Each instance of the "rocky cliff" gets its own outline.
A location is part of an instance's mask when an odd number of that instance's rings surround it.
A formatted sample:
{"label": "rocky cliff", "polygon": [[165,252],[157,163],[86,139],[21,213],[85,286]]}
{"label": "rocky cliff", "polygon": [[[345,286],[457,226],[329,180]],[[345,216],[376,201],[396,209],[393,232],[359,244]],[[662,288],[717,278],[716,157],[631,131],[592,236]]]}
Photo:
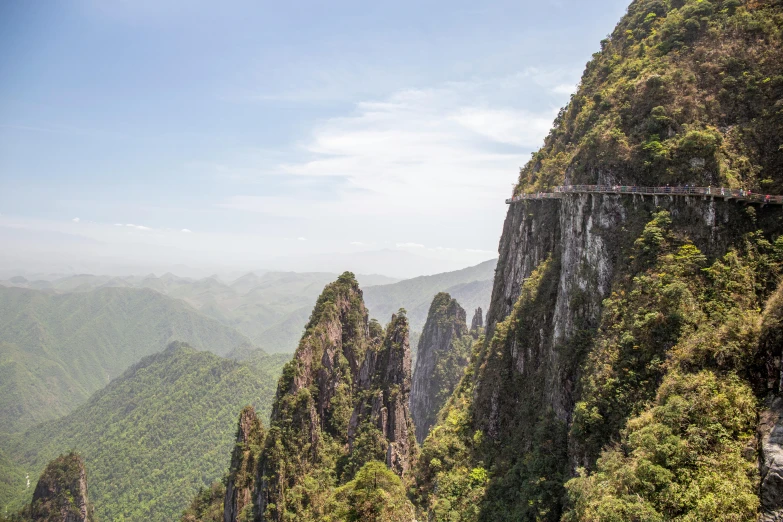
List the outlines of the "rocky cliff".
{"label": "rocky cliff", "polygon": [[230,469],[226,482],[226,489],[224,501],[223,522],[239,522],[252,519],[253,510],[252,497],[255,488],[256,470],[256,461],[264,439],[264,432],[263,427],[252,406],[247,406],[241,412],[237,429],[236,444],[232,453]]}
{"label": "rocky cliff", "polygon": [[410,353],[407,321],[404,312],[394,316],[386,331],[375,321],[369,321],[361,290],[353,275],[347,272],[325,288],[318,300],[293,359],[284,369],[279,383],[268,432],[258,459],[252,509],[256,520],[264,521],[301,520],[320,520],[341,506],[338,486],[348,483],[363,466],[373,460],[382,459],[395,472],[404,477],[412,464],[416,451],[407,406],[410,384]]}
{"label": "rocky cliff", "polygon": [[[413,433],[413,426],[408,408],[411,390],[411,366],[409,339],[409,325],[403,309],[393,315],[381,346],[369,349],[359,373],[357,400],[348,428],[349,450],[356,466],[374,459],[386,462],[387,467],[402,477],[406,477],[415,459],[417,448]],[[376,455],[371,454],[373,450],[378,451]]]}
{"label": "rocky cliff", "polygon": [[474,314],[472,318],[471,323],[470,329],[471,333],[476,332],[484,328],[483,313],[482,308],[478,307],[474,312]]}
{"label": "rocky cliff", "polygon": [[61,456],[49,463],[39,479],[33,494],[33,498],[29,510],[29,519],[33,521],[60,522],[92,522],[93,518],[93,509],[88,499],[87,492],[87,479],[83,460],[78,454],[70,453]]}
{"label": "rocky cliff", "polygon": [[[764,317],[771,325],[772,296],[783,272],[783,215],[779,207],[753,207],[711,198],[572,194],[558,200],[524,201],[510,205],[503,230],[485,340],[421,452],[417,475],[417,503],[429,520],[593,520],[754,519],[759,511],[773,517],[779,501],[776,385],[760,389],[758,383],[779,381],[780,344],[760,342]],[[585,71],[579,90],[559,116],[544,146],[522,170],[516,193],[543,190],[560,183],[637,184],[677,183],[720,184],[759,191],[779,187],[783,152],[771,144],[783,128],[783,77],[773,70],[783,64],[780,2],[637,0]],[[757,408],[770,395],[769,410]],[[757,434],[757,414],[765,421]]]}
{"label": "rocky cliff", "polygon": [[410,407],[416,429],[416,440],[422,443],[436,419],[439,411],[451,395],[462,376],[463,371],[468,362],[470,355],[471,343],[466,323],[466,311],[447,293],[441,292],[436,295],[431,304],[425,325],[419,340],[418,353],[413,378]]}
{"label": "rocky cliff", "polygon": [[756,356],[756,368],[758,372],[754,377],[757,394],[763,397],[758,426],[758,433],[760,485],[761,522],[775,522],[783,520],[783,286],[781,286],[769,301],[763,317],[759,342],[759,350]]}

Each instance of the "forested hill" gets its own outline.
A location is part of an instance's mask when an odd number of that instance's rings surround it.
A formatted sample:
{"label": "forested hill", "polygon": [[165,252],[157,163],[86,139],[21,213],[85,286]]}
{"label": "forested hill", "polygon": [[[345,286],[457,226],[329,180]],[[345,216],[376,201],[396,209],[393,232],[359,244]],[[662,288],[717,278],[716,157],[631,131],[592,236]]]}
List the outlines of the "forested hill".
{"label": "forested hill", "polygon": [[535,192],[555,185],[589,183],[659,186],[667,184],[678,185],[725,186],[773,194],[783,194],[783,49],[781,34],[780,0],[641,0],[632,2],[627,13],[588,64],[576,94],[558,116],[544,145],[521,171],[517,192]]}
{"label": "forested hill", "polygon": [[247,338],[235,330],[201,314],[183,302],[147,289],[107,288],[81,293],[54,295],[34,290],[0,287],[0,419],[3,431],[18,429],[68,413],[142,357],[157,352],[173,340],[184,341],[196,348],[224,354],[250,344]]}
{"label": "forested hill", "polygon": [[[783,212],[780,208],[704,198],[597,194],[565,194],[557,200],[523,201],[510,205],[503,230],[484,345],[475,351],[464,377],[421,448],[415,494],[421,521],[572,522],[644,520],[774,521],[783,518],[781,444],[774,434],[783,429],[781,304],[783,300]],[[517,192],[532,192],[563,184],[588,183],[631,185],[720,185],[771,193],[783,193],[783,3],[779,0],[636,0],[585,70],[580,88],[558,117],[544,145],[521,171]]]}
{"label": "forested hill", "polygon": [[[277,380],[276,367],[273,374],[264,370],[263,359],[256,360],[255,364],[241,363],[191,348],[180,343],[173,343],[166,350],[145,358],[91,397],[89,401],[65,417],[41,424],[3,442],[6,460],[0,460],[2,483],[0,508],[12,513],[31,500],[32,488],[26,488],[25,474],[29,474],[32,485],[49,460],[73,449],[83,455],[89,477],[90,499],[95,506],[97,519],[108,521],[168,521],[177,519],[197,490],[220,479],[227,470],[234,441],[236,419],[244,405],[253,405],[265,423],[269,415]],[[271,357],[272,366],[279,364]]]}

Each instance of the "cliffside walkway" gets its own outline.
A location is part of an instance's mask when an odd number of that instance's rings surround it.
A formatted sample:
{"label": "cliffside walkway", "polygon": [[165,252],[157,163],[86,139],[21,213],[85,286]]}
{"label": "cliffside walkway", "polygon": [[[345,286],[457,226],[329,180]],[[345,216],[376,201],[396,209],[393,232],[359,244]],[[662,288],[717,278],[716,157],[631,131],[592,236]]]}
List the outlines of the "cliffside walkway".
{"label": "cliffside walkway", "polygon": [[727,201],[732,200],[764,205],[768,204],[783,205],[783,195],[776,195],[760,194],[745,190],[720,187],[669,186],[659,187],[625,186],[617,185],[569,185],[553,187],[552,192],[542,192],[526,194],[520,194],[506,200],[506,204],[511,204],[522,200],[559,199],[568,194],[596,193],[603,194],[623,194],[649,196],[692,196],[706,198],[720,198]]}

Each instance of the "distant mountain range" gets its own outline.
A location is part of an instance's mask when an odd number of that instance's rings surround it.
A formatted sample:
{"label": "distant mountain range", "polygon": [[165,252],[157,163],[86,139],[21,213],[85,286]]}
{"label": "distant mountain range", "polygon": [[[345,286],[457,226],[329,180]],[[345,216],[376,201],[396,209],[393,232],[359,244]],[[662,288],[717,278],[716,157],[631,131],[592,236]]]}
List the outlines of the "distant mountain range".
{"label": "distant mountain range", "polygon": [[480,306],[486,311],[489,305],[497,260],[489,260],[478,265],[460,270],[427,276],[422,276],[401,281],[393,284],[374,286],[364,288],[364,299],[372,317],[380,320],[389,316],[401,307],[407,310],[412,332],[420,332],[424,326],[430,305],[435,295],[440,292],[447,292],[472,316],[474,309]]}
{"label": "distant mountain range", "polygon": [[[255,345],[263,348],[269,352],[293,352],[313,304],[325,285],[337,278],[337,274],[322,272],[297,273],[291,272],[268,272],[260,274],[250,272],[231,282],[224,282],[215,276],[198,279],[186,278],[167,273],[159,277],[155,275],[117,277],[87,274],[66,276],[52,280],[31,280],[17,275],[5,281],[0,281],[0,285],[33,289],[49,293],[86,292],[103,288],[146,288],[183,301],[203,314],[241,332]],[[361,275],[357,278],[366,286],[397,282],[396,279],[380,275]]]}
{"label": "distant mountain range", "polygon": [[[326,272],[250,272],[230,282],[225,282],[215,276],[199,279],[180,277],[173,274],[119,277],[88,275],[72,275],[51,280],[33,279],[17,276],[4,281],[0,281],[0,285],[34,289],[49,293],[86,292],[100,288],[147,288],[184,301],[203,314],[241,332],[255,345],[270,353],[281,352],[293,353],[317,297],[326,285],[337,278],[337,274]],[[490,260],[475,266],[460,270],[399,281],[382,275],[357,275],[357,279],[364,290],[371,316],[385,320],[401,306],[408,310],[411,323],[411,335],[414,340],[424,324],[430,303],[435,294],[441,291],[449,292],[470,313],[477,305],[486,308],[489,302],[496,261]]]}

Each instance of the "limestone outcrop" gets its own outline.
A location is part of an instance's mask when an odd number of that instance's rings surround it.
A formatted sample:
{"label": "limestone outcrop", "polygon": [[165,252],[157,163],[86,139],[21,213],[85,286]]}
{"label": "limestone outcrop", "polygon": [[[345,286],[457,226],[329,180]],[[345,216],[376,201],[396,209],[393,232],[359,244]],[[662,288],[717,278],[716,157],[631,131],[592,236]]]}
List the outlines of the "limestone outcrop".
{"label": "limestone outcrop", "polygon": [[413,435],[413,424],[407,407],[411,390],[411,366],[409,339],[409,325],[403,310],[392,316],[382,344],[376,349],[369,350],[360,371],[358,385],[360,391],[359,400],[353,411],[348,430],[349,443],[353,449],[361,424],[370,424],[379,430],[382,441],[386,444],[385,459],[386,465],[401,477],[406,476],[415,457],[416,444]]}
{"label": "limestone outcrop", "polygon": [[442,292],[435,296],[431,304],[426,322],[419,341],[416,365],[413,375],[413,383],[411,395],[411,412],[415,426],[416,439],[421,443],[426,437],[437,418],[438,413],[448,399],[461,378],[470,356],[470,343],[466,321],[466,312],[448,293]]}
{"label": "limestone outcrop", "polygon": [[411,360],[408,322],[404,311],[394,315],[385,332],[377,321],[370,321],[361,290],[353,274],[347,272],[325,288],[318,300],[293,359],[284,369],[279,383],[268,432],[258,462],[254,495],[254,511],[257,521],[282,521],[295,517],[302,520],[320,520],[326,516],[330,496],[336,487],[349,481],[361,466],[372,460],[385,461],[388,467],[404,479],[415,458],[416,448],[408,406],[411,378]]}
{"label": "limestone outcrop", "polygon": [[252,499],[255,483],[257,453],[264,439],[264,432],[263,427],[252,406],[246,406],[241,412],[237,429],[236,444],[232,453],[230,469],[226,484],[226,491],[224,503],[224,522],[238,522],[242,520],[247,520],[252,511]]}
{"label": "limestone outcrop", "polygon": [[481,307],[478,307],[474,312],[473,319],[472,317],[470,329],[471,333],[476,332],[483,328],[484,324],[483,319],[483,312]]}
{"label": "limestone outcrop", "polygon": [[87,480],[84,462],[81,456],[73,452],[66,455],[62,455],[49,463],[39,479],[34,491],[29,513],[31,521],[62,522],[90,522],[94,520],[92,506],[88,499]]}
{"label": "limestone outcrop", "polygon": [[783,521],[783,397],[775,397],[770,403],[768,408],[762,411],[760,417],[758,431],[760,447],[760,472],[761,476],[760,491],[761,512],[759,522],[778,522]]}

